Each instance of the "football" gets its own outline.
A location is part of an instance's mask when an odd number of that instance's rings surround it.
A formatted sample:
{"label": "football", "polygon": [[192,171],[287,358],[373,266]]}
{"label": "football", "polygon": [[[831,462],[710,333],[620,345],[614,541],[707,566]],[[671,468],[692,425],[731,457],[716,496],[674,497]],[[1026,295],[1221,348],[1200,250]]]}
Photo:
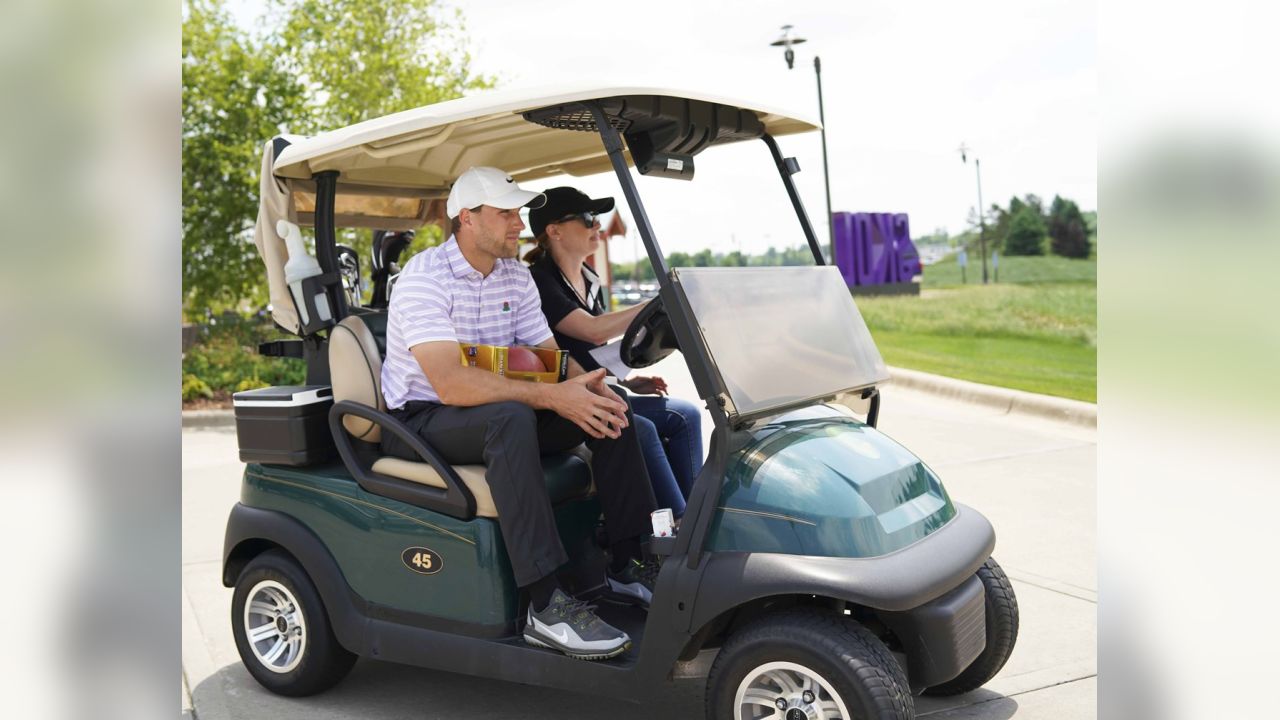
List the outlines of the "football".
{"label": "football", "polygon": [[512,347],[508,350],[507,365],[508,371],[519,372],[545,372],[548,370],[539,356],[531,350],[521,347]]}

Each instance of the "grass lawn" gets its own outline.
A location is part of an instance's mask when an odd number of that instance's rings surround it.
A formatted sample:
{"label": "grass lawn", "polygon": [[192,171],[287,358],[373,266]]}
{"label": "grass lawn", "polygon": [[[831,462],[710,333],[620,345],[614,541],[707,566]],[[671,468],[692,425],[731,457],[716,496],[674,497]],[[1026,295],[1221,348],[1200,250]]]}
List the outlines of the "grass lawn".
{"label": "grass lawn", "polygon": [[[999,283],[1060,283],[1085,282],[1096,285],[1096,259],[1079,260],[1052,256],[1028,257],[1018,256],[1008,257],[1000,256]],[[961,271],[953,254],[945,260],[924,268],[923,288],[961,286]],[[968,285],[980,286],[982,277],[981,258],[975,253],[970,256],[965,273]],[[988,273],[994,278],[995,270],[988,261]]]}
{"label": "grass lawn", "polygon": [[[862,297],[856,301],[887,363],[982,383],[1096,402],[1097,312],[1096,261],[1021,257],[1002,259],[1001,283],[985,286],[978,284],[959,285],[959,272],[953,262],[925,268],[925,287],[920,297]],[[948,283],[948,270],[954,270],[954,283]]]}

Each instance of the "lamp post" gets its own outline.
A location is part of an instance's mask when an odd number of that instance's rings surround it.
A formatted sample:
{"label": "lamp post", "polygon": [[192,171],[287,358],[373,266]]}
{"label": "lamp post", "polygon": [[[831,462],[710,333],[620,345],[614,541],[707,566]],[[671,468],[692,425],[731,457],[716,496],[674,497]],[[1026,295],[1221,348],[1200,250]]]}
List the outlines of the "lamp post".
{"label": "lamp post", "polygon": [[[826,127],[823,100],[821,77],[821,66],[820,57],[814,56],[814,67],[817,84],[819,112],[821,126],[821,138],[823,158],[824,181],[826,205],[828,220],[829,240],[831,251],[831,262],[835,264],[834,219],[831,198],[829,176],[829,166],[826,137]],[[784,57],[789,69],[793,69],[795,56],[792,46],[807,41],[803,38],[791,36],[792,25],[784,25],[779,39],[771,43],[771,46],[784,48]]]}
{"label": "lamp post", "polygon": [[[985,216],[981,193],[980,159],[975,156],[975,167],[977,175],[978,213],[980,224],[980,252],[982,256],[982,280],[983,284],[988,284],[987,256],[985,250]],[[958,150],[960,152],[963,162],[967,165],[967,156],[969,149],[962,143]]]}

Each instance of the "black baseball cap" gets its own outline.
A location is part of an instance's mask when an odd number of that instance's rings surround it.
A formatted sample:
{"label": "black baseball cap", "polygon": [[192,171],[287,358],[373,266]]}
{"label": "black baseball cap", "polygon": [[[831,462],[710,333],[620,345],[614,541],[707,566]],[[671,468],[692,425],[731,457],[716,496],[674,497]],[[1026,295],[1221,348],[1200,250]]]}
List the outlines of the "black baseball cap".
{"label": "black baseball cap", "polygon": [[585,212],[600,214],[611,211],[615,205],[614,197],[594,199],[573,187],[564,186],[545,190],[546,201],[542,206],[531,209],[529,213],[529,223],[532,234],[538,238],[545,230],[546,226],[572,215]]}

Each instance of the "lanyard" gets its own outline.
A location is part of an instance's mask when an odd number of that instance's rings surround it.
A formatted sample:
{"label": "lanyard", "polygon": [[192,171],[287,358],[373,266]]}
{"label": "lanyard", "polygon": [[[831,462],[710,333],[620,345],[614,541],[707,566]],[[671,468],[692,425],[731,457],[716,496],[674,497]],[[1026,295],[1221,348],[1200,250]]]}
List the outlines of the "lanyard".
{"label": "lanyard", "polygon": [[557,266],[561,278],[582,306],[594,315],[603,313],[603,307],[598,294],[600,286],[598,276],[591,272],[587,266],[583,265],[583,274],[585,279],[589,275],[590,283],[586,297],[581,296],[577,289]]}

